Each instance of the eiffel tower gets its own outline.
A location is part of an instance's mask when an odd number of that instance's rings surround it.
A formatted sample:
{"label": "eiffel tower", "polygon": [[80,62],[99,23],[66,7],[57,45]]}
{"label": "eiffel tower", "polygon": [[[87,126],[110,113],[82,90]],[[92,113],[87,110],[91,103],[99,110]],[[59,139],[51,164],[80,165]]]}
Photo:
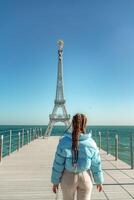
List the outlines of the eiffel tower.
{"label": "eiffel tower", "polygon": [[[47,129],[45,133],[45,136],[50,136],[51,134],[52,129],[56,122],[63,122],[66,126],[70,126],[70,115],[67,114],[67,111],[65,105],[64,93],[63,84],[63,62],[62,64],[63,56],[63,51],[64,41],[60,40],[57,41],[58,47],[58,65],[57,82],[56,95],[54,103],[54,107],[52,112],[53,113],[49,115],[49,123]],[[60,109],[62,110],[62,114],[58,114],[58,109]]]}

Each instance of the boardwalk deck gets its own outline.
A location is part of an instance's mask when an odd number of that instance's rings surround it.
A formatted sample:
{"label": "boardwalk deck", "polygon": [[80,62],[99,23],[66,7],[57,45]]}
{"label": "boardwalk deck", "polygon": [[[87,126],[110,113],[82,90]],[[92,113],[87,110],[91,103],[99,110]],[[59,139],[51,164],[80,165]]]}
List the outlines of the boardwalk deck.
{"label": "boardwalk deck", "polygon": [[[50,180],[51,170],[55,149],[58,141],[58,137],[51,137],[48,139],[37,139],[28,145],[25,145],[18,153],[17,151],[13,153],[9,156],[5,157],[0,165],[0,200],[55,200],[55,195],[51,191],[51,185]],[[92,199],[95,200],[121,200],[119,199],[125,200],[134,199],[134,170],[130,170],[130,166],[121,161],[114,161],[114,157],[110,156],[107,156],[105,152],[101,150],[102,163],[104,171],[105,181],[104,187],[104,191],[100,193],[97,191],[95,185],[92,193]],[[60,200],[63,198],[60,191],[59,198]]]}

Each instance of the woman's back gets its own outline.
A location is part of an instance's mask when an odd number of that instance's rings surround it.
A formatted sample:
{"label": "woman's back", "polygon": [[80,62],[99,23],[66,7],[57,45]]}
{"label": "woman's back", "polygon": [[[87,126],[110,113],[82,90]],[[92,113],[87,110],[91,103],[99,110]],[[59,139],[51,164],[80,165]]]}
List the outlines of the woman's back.
{"label": "woman's back", "polygon": [[91,160],[95,152],[98,151],[96,144],[92,138],[90,132],[89,134],[85,134],[81,133],[79,137],[78,148],[79,153],[78,158],[77,165],[75,168],[72,164],[72,134],[70,133],[66,133],[62,139],[60,140],[59,147],[59,154],[62,154],[62,156],[66,157],[65,165],[65,169],[72,172],[80,172],[86,170],[88,170],[91,166]]}
{"label": "woman's back", "polygon": [[85,115],[77,113],[74,117],[73,115],[72,124],[72,131],[71,133],[67,133],[60,139],[56,152],[52,170],[51,181],[53,184],[53,190],[55,193],[58,186],[61,182],[61,186],[64,200],[74,200],[74,196],[77,191],[77,198],[83,200],[90,199],[91,195],[92,187],[92,183],[90,175],[87,171],[91,170],[93,177],[94,181],[97,185],[98,191],[102,191],[103,175],[101,167],[101,161],[98,148],[94,140],[92,139],[91,134],[86,134],[86,125],[87,119]]}
{"label": "woman's back", "polygon": [[94,181],[98,183],[103,182],[103,179],[101,167],[100,163],[101,163],[99,152],[98,148],[95,142],[92,138],[90,132],[89,134],[85,134],[81,133],[79,137],[78,146],[78,152],[79,152],[78,156],[77,165],[72,165],[72,134],[68,132],[60,139],[57,149],[55,158],[55,162],[53,164],[52,183],[55,180],[53,179],[57,179],[57,172],[59,172],[64,169],[63,168],[71,172],[77,173],[91,169],[94,179]]}

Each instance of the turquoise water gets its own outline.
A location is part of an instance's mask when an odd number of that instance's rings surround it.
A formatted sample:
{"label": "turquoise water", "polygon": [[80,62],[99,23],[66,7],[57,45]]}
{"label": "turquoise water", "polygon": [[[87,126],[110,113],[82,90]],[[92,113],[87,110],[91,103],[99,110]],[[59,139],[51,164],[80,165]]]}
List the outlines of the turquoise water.
{"label": "turquoise water", "polygon": [[[109,143],[108,148],[109,146],[108,150],[110,154],[115,155],[115,135],[118,134],[119,140],[119,158],[130,165],[131,161],[130,160],[130,135],[133,134],[133,146],[134,144],[134,126],[87,126],[87,131],[92,131],[92,135],[98,146],[99,144],[99,130],[101,133],[101,147],[105,150],[107,150],[107,136],[108,138]],[[41,134],[40,128],[42,128],[43,135],[44,134],[47,127],[48,126],[39,126],[41,125],[35,126],[17,126],[19,125],[9,126],[11,125],[6,126],[2,125],[4,126],[0,126],[0,135],[4,134],[4,143],[3,141],[4,146],[3,153],[3,157],[7,155],[8,155],[9,149],[9,130],[13,130],[12,133],[12,145],[11,152],[15,151],[17,149],[18,145],[18,132],[22,133],[22,129],[24,129],[24,144],[26,144],[28,140],[27,134],[27,130],[31,130],[29,129],[32,128],[31,135],[31,139],[33,139],[35,134],[34,129],[37,128],[38,134],[42,135]],[[51,135],[55,136],[59,136],[63,135],[66,128],[65,126],[55,126],[53,129],[52,133]],[[22,134],[20,134],[20,140],[22,140]],[[133,152],[134,150],[134,145],[133,147]]]}

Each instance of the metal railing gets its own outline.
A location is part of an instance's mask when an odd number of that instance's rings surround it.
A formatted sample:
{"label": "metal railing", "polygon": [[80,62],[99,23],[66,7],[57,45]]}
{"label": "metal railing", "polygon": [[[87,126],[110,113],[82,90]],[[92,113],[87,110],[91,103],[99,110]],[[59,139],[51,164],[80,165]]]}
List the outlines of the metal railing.
{"label": "metal railing", "polygon": [[31,128],[29,129],[25,129],[13,130],[1,131],[0,134],[0,162],[2,162],[2,158],[6,156],[11,154],[11,153],[15,151],[19,151],[22,146],[27,145],[34,140],[38,138],[43,136],[43,133],[42,128]]}
{"label": "metal railing", "polygon": [[[91,133],[97,144],[99,148],[99,149],[103,149],[107,152],[107,156],[108,154],[112,154],[115,158],[117,161],[119,157],[122,160],[126,159],[128,161],[126,161],[131,167],[131,169],[134,169],[134,133],[124,134],[122,137],[122,134],[110,131],[100,131],[90,130]],[[28,129],[8,130],[4,131],[0,131],[0,163],[2,160],[2,158],[10,154],[15,151],[19,151],[19,149],[25,145],[27,145],[34,140],[40,137],[44,138],[46,129],[40,128],[28,128]]]}
{"label": "metal railing", "polygon": [[126,139],[126,145],[124,141],[124,146],[120,141],[121,136],[118,134],[114,133],[111,137],[109,131],[106,133],[101,133],[100,131],[97,133],[92,134],[97,144],[99,149],[104,149],[107,153],[107,155],[110,154],[114,155],[116,161],[118,160],[119,156],[122,152],[127,152],[126,156],[127,155],[130,161],[131,170],[132,169],[134,169],[134,134],[132,133],[129,134]]}

